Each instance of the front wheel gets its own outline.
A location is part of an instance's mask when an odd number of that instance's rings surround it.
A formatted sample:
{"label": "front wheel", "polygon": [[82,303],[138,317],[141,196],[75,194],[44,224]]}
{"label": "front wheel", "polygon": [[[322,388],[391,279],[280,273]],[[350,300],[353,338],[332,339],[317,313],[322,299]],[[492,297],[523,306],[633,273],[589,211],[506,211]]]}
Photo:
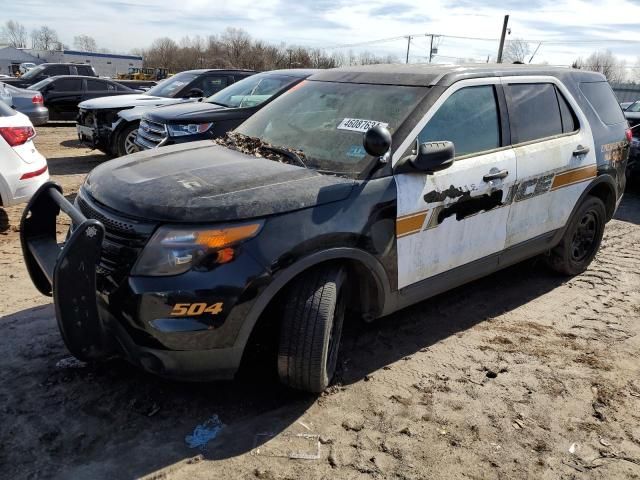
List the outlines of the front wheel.
{"label": "front wheel", "polygon": [[344,266],[332,265],[313,270],[304,274],[296,280],[285,297],[278,352],[278,372],[281,382],[292,388],[318,393],[323,391],[330,383],[336,369],[338,353],[346,307],[346,272]]}
{"label": "front wheel", "polygon": [[601,199],[593,196],[588,196],[571,219],[560,243],[551,250],[547,258],[548,265],[554,270],[565,275],[577,275],[585,271],[597,253],[603,236],[606,219],[606,208]]}
{"label": "front wheel", "polygon": [[115,143],[115,148],[113,149],[117,156],[122,156],[134,153],[140,151],[139,147],[135,143],[136,136],[139,125],[138,121],[124,127],[117,136]]}

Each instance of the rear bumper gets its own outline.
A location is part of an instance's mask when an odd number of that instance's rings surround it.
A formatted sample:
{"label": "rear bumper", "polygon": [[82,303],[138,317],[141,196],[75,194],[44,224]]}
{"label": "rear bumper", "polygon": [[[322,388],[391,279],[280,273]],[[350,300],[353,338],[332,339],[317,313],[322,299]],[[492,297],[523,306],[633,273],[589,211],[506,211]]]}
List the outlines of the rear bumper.
{"label": "rear bumper", "polygon": [[[239,334],[255,296],[254,289],[244,296],[248,283],[261,276],[264,270],[250,255],[242,255],[234,262],[235,266],[225,265],[217,271],[172,277],[128,277],[108,293],[101,285],[106,281],[97,271],[104,250],[110,248],[109,231],[101,221],[85,217],[81,209],[67,201],[56,184],[49,182],[39,189],[26,208],[22,218],[20,234],[24,260],[34,285],[45,295],[53,296],[58,327],[68,350],[76,357],[88,361],[120,356],[149,372],[162,376],[182,380],[201,381],[232,378],[240,365],[246,340]],[[202,302],[210,304],[220,301],[224,303],[224,313],[212,318],[169,317],[176,303]],[[71,217],[74,227],[64,244],[58,245],[56,238],[56,217],[61,211]]]}
{"label": "rear bumper", "polygon": [[39,111],[27,112],[26,114],[29,118],[34,126],[41,126],[46,124],[49,120],[49,112],[45,107],[44,111]]}

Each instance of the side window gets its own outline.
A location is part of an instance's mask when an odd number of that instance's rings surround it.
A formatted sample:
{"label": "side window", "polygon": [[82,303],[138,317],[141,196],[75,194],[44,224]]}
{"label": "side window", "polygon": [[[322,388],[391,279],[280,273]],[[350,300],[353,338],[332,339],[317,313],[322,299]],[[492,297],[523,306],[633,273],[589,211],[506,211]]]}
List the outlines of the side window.
{"label": "side window", "polygon": [[105,82],[106,84],[106,89],[109,91],[116,91],[116,85],[111,83]]}
{"label": "side window", "polygon": [[512,102],[509,113],[511,122],[515,129],[517,137],[517,144],[545,138],[563,133],[561,115],[555,88],[553,84],[536,83],[538,84],[510,84],[508,88],[510,92]]}
{"label": "side window", "polygon": [[105,83],[107,83],[101,81],[88,79],[86,80],[87,84],[87,90],[92,92],[99,91],[103,91],[107,90]]}
{"label": "side window", "polygon": [[418,136],[419,143],[448,140],[454,142],[456,157],[494,149],[501,146],[500,122],[494,87],[490,85],[485,86],[465,87],[455,92],[445,101],[423,129]]}
{"label": "side window", "polygon": [[56,91],[70,91],[68,92],[77,91],[82,91],[82,80],[78,78],[64,78],[58,80],[54,82],[55,87],[54,87]]}
{"label": "side window", "polygon": [[608,82],[607,81],[598,82],[580,83],[580,88],[595,111],[602,121],[608,125],[612,125],[625,122],[625,117]]}
{"label": "side window", "polygon": [[79,65],[76,67],[79,75],[91,76],[95,76],[94,75],[92,68],[88,66]]}
{"label": "side window", "polygon": [[211,96],[224,88],[228,85],[228,77],[224,76],[203,76],[195,81],[188,89],[197,88],[203,91],[205,97]]}
{"label": "side window", "polygon": [[62,65],[53,65],[55,66],[50,66],[45,69],[43,73],[46,76],[69,75],[69,70],[68,66]]}
{"label": "side window", "polygon": [[576,115],[561,92],[556,89],[556,91],[560,108],[562,124],[562,129],[563,133],[569,133],[578,130],[579,126]]}

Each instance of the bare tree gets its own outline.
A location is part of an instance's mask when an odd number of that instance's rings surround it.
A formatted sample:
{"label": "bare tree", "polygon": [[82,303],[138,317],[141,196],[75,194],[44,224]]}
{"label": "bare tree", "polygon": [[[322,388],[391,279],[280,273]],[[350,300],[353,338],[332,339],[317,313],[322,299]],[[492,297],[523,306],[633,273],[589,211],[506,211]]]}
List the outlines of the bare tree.
{"label": "bare tree", "polygon": [[623,60],[618,58],[609,50],[599,51],[594,52],[585,59],[579,58],[574,61],[572,65],[573,68],[589,70],[601,73],[605,76],[610,83],[619,83],[625,80],[626,75],[625,68],[627,63]]}
{"label": "bare tree", "polygon": [[504,51],[503,58],[504,63],[513,63],[518,62],[525,63],[527,57],[530,53],[530,48],[529,43],[521,39],[514,39],[507,42],[506,46]]}
{"label": "bare tree", "polygon": [[174,72],[196,68],[244,68],[262,71],[283,68],[329,68],[337,66],[339,62],[334,56],[330,56],[318,49],[312,49],[298,46],[274,45],[258,40],[253,40],[244,30],[229,28],[219,36],[211,35],[206,38],[198,37],[184,37],[177,43],[169,38],[156,39],[148,50],[136,50],[144,59],[144,67],[165,67]]}
{"label": "bare tree", "polygon": [[13,47],[20,48],[26,48],[27,39],[27,35],[25,27],[21,24],[17,22],[12,20],[8,20],[5,24],[0,31],[3,37],[7,38],[8,44]]}
{"label": "bare tree", "polygon": [[62,48],[62,44],[58,38],[57,32],[51,28],[47,26],[43,26],[39,29],[36,29],[31,32],[32,48],[36,49],[45,50],[51,50],[55,48]]}
{"label": "bare tree", "polygon": [[74,47],[81,51],[89,52],[93,52],[97,51],[97,44],[94,38],[90,36],[85,34],[80,34],[82,35],[74,36]]}

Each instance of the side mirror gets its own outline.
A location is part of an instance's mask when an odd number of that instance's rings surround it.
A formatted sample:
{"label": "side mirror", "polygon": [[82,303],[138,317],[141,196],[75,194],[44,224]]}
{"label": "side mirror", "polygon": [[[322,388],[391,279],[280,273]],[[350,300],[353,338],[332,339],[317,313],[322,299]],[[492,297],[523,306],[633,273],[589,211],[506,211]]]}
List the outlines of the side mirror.
{"label": "side mirror", "polygon": [[204,94],[203,90],[197,88],[193,88],[188,92],[187,97],[188,98],[199,98],[204,96]]}
{"label": "side mirror", "polygon": [[363,140],[363,146],[367,154],[376,157],[383,157],[389,150],[391,146],[392,138],[388,129],[380,125],[377,125],[367,130],[364,135]]}
{"label": "side mirror", "polygon": [[454,163],[455,155],[455,148],[453,142],[449,141],[425,142],[417,146],[417,153],[406,157],[401,160],[396,168],[397,173],[420,172],[430,174],[448,168]]}

